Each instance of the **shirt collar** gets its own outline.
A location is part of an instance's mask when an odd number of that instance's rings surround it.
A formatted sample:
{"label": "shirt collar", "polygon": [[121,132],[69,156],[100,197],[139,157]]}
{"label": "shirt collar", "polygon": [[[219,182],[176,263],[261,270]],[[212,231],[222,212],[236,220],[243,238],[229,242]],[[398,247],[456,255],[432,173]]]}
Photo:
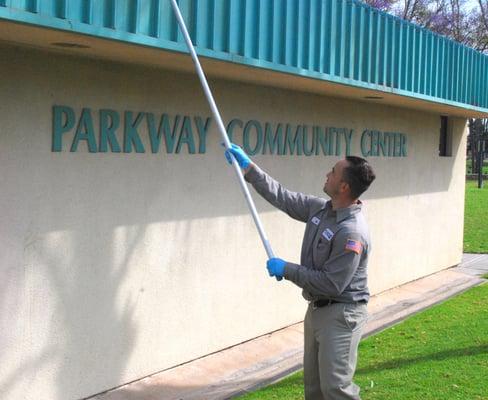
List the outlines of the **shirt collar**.
{"label": "shirt collar", "polygon": [[336,222],[338,223],[357,213],[361,210],[362,206],[362,202],[359,200],[354,204],[348,207],[335,210],[332,210],[332,202],[328,201],[326,205],[327,212],[331,215],[336,217]]}

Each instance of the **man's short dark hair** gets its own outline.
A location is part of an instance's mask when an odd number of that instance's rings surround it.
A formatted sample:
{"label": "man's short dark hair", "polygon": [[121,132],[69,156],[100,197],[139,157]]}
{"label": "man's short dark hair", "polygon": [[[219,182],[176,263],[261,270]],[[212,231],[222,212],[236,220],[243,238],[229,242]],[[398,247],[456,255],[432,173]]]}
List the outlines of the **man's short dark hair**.
{"label": "man's short dark hair", "polygon": [[349,165],[343,169],[343,180],[349,185],[351,192],[352,199],[356,199],[367,190],[376,177],[372,168],[366,160],[360,157],[354,156],[347,156],[346,159]]}

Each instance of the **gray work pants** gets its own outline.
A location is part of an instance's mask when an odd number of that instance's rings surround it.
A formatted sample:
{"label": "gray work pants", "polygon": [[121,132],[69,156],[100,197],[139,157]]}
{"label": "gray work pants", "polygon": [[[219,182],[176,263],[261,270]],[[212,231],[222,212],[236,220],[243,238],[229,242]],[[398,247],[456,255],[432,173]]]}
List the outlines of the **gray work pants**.
{"label": "gray work pants", "polygon": [[350,399],[359,400],[359,387],[352,382],[357,360],[357,350],[361,336],[362,328],[367,319],[367,304],[357,304],[335,303],[321,308],[315,308],[309,304],[304,323],[304,384],[306,400],[329,400]]}

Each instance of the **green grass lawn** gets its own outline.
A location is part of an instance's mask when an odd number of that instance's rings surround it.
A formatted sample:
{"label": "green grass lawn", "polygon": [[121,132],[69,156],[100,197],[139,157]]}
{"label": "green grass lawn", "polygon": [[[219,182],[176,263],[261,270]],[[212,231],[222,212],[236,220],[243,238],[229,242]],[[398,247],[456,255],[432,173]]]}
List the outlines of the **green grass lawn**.
{"label": "green grass lawn", "polygon": [[[399,324],[360,342],[359,359],[355,382],[361,386],[361,399],[440,400],[460,399],[459,400],[488,399],[488,284],[484,284],[410,318]],[[273,399],[288,400],[303,399],[303,373],[299,372],[288,377],[279,383],[241,397],[240,400],[269,400]]]}
{"label": "green grass lawn", "polygon": [[484,182],[484,186],[482,189],[478,189],[477,182],[471,181],[466,181],[465,213],[464,234],[464,252],[473,253],[488,253],[488,182]]}

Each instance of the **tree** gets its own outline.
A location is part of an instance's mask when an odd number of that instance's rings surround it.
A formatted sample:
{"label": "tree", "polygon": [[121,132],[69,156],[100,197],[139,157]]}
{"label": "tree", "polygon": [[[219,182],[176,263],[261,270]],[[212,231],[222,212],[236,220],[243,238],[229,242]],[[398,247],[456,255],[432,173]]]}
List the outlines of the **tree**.
{"label": "tree", "polygon": [[388,12],[390,11],[392,6],[395,2],[397,0],[370,0],[365,2],[369,4],[369,5],[382,11]]}
{"label": "tree", "polygon": [[383,11],[388,12],[401,18],[407,20],[473,48],[482,52],[488,53],[488,0],[477,0],[476,6],[472,8],[472,4],[466,0],[363,0],[368,4]]}
{"label": "tree", "polygon": [[478,29],[476,32],[477,36],[477,40],[480,44],[481,51],[486,52],[488,51],[488,0],[478,0],[479,6],[479,20]]}
{"label": "tree", "polygon": [[392,9],[395,15],[399,16],[401,18],[415,23],[424,27],[429,27],[435,19],[435,17],[441,13],[445,8],[446,0],[404,0],[400,1],[396,1]]}

